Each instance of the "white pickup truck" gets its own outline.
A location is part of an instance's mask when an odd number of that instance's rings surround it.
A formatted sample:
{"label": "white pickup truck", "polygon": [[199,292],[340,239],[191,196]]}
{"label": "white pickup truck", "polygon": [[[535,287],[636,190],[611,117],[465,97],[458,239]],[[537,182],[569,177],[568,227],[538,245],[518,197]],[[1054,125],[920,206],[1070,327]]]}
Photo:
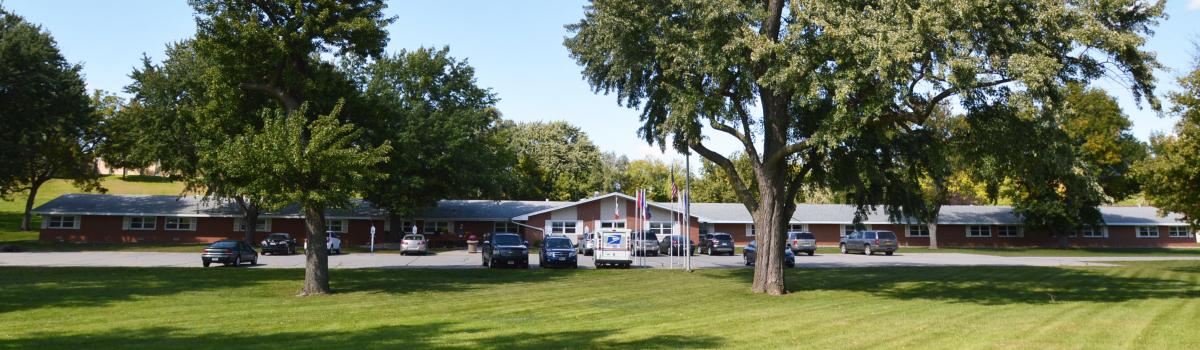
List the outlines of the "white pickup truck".
{"label": "white pickup truck", "polygon": [[594,233],[594,264],[596,268],[605,267],[614,267],[629,268],[633,261],[633,241],[631,235],[631,231],[627,229],[601,229]]}

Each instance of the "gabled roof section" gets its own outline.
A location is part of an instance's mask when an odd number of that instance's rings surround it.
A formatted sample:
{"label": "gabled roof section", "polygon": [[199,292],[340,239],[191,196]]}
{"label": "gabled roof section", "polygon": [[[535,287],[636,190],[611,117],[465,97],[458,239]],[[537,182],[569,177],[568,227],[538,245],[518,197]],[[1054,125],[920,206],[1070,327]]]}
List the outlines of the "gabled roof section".
{"label": "gabled roof section", "polygon": [[[583,199],[573,202],[559,202],[563,204],[557,206],[523,214],[512,217],[513,221],[527,221],[532,216],[557,210],[579,205],[590,202],[613,197],[617,197],[636,202],[636,198],[619,192],[612,192],[607,194]],[[672,212],[682,213],[682,210],[673,209],[669,206],[656,202],[648,202],[649,206]]]}

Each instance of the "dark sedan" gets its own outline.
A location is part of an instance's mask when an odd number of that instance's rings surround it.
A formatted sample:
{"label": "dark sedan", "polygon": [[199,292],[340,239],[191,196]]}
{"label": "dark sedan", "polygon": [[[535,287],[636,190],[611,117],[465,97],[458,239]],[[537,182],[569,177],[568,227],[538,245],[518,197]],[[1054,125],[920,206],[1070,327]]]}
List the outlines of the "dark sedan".
{"label": "dark sedan", "polygon": [[563,267],[577,268],[578,264],[577,257],[577,253],[572,244],[572,242],[569,238],[561,236],[552,236],[545,239],[542,243],[539,253],[539,265],[542,267],[552,267],[556,266]]}
{"label": "dark sedan", "polygon": [[689,255],[695,255],[696,249],[695,243],[689,240],[687,245],[689,246],[685,249],[684,242],[680,235],[666,235],[659,244],[659,250],[660,254],[682,256],[687,249]]}
{"label": "dark sedan", "polygon": [[296,240],[287,233],[271,233],[260,244],[263,256],[264,255],[270,254],[275,255],[281,254],[288,255],[296,254]]}
{"label": "dark sedan", "polygon": [[483,265],[495,268],[499,265],[514,265],[523,268],[529,268],[528,251],[528,242],[523,241],[520,236],[513,234],[498,234],[492,235],[491,240],[485,240],[482,245],[482,253]]}
{"label": "dark sedan", "polygon": [[227,266],[231,265],[236,267],[247,261],[252,265],[257,265],[258,253],[255,249],[248,244],[239,240],[221,240],[211,244],[203,250],[202,257],[202,262],[204,267],[209,267],[211,263],[221,263]]}
{"label": "dark sedan", "polygon": [[[748,246],[744,248],[743,255],[746,266],[754,266],[756,262],[756,241],[751,241]],[[795,256],[791,249],[785,248],[784,251],[784,262],[787,267],[795,267]]]}

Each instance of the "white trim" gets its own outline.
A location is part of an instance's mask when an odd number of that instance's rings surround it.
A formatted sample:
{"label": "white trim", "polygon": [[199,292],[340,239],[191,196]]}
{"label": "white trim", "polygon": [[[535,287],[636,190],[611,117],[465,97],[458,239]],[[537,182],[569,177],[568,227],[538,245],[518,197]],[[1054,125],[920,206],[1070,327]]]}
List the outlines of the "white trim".
{"label": "white trim", "polygon": [[[163,217],[163,226],[164,230],[169,231],[196,231],[197,222],[196,218],[188,217]],[[170,228],[171,223],[170,222],[172,219],[187,222],[188,228],[183,229],[177,227],[183,222],[176,222],[176,228]]]}
{"label": "white trim", "polygon": [[[666,225],[667,232],[662,234],[666,235],[670,235],[677,234],[675,222],[673,221],[649,221],[645,223],[647,224],[646,231],[652,231],[659,235],[659,232],[657,231],[662,229],[661,225]],[[661,226],[658,228],[652,227],[656,224]]]}
{"label": "white trim", "polygon": [[[454,233],[453,228],[452,221],[446,220],[423,220],[419,231],[423,234],[431,235],[450,234]],[[444,228],[445,232],[438,232],[439,226],[443,226],[438,224],[444,224]],[[433,230],[430,230],[430,225],[433,224]],[[348,227],[348,220],[347,225]]]}
{"label": "white trim", "polygon": [[[270,232],[272,227],[272,222],[271,218],[261,216],[256,219],[265,221],[262,228],[258,228],[257,222],[254,224],[256,225],[255,232]],[[243,217],[235,217],[234,220],[233,230],[236,232],[243,232],[245,229],[242,227]]]}
{"label": "white trim", "polygon": [[756,237],[756,230],[754,226],[756,226],[753,224],[746,224],[745,227],[745,233],[746,237]]}
{"label": "white trim", "polygon": [[[1168,238],[1186,238],[1193,237],[1194,235],[1189,227],[1183,227],[1173,226],[1168,228]],[[1184,233],[1183,235],[1175,235],[1175,232],[1171,232],[1176,228],[1182,228]]]}
{"label": "white trim", "polygon": [[[132,231],[152,231],[157,229],[157,217],[153,216],[124,216],[123,219],[123,225],[122,229]],[[138,218],[141,222],[140,227],[134,228],[133,225],[133,219]],[[146,219],[149,219],[151,225],[150,227],[146,227]]]}
{"label": "white trim", "polygon": [[850,223],[852,224],[841,224],[839,227],[839,237],[845,237],[847,234],[847,229],[850,229],[850,232],[859,231],[868,231],[872,230],[872,224],[864,223],[860,223],[862,230],[858,229],[857,225]]}
{"label": "white trim", "polygon": [[[547,220],[546,224],[549,231],[544,233],[548,235],[552,234],[571,235],[576,235],[583,232],[583,226],[576,220]],[[563,232],[554,232],[554,225],[559,223],[563,224],[562,229]],[[566,232],[568,228],[573,228],[574,232]]]}
{"label": "white trim", "polygon": [[[1142,226],[1137,226],[1135,229],[1135,238],[1160,238],[1161,233],[1157,226],[1150,226],[1144,225]],[[1143,236],[1140,231],[1144,228],[1151,228],[1154,234],[1153,236]]]}
{"label": "white trim", "polygon": [[[985,238],[992,237],[992,231],[990,225],[969,225],[965,227],[964,236],[968,238]],[[972,235],[972,228],[982,227],[986,229],[986,235]]]}
{"label": "white trim", "polygon": [[[996,236],[1004,238],[1020,238],[1024,237],[1024,233],[1023,226],[1017,225],[996,225]],[[1014,227],[1016,230],[1016,235],[1002,235],[1001,232],[1005,227]]]}
{"label": "white trim", "polygon": [[[927,238],[931,236],[927,225],[915,225],[909,224],[911,225],[904,225],[905,229],[905,237],[912,237]],[[913,227],[920,227],[923,232],[924,230],[925,235],[912,235]]]}
{"label": "white trim", "polygon": [[[510,219],[516,221],[528,221],[529,217],[579,205],[590,202],[604,199],[615,196],[636,202],[636,198],[619,192],[612,192],[607,194],[595,197],[588,198],[555,207],[529,213],[516,216]],[[656,203],[647,201],[648,206],[653,207],[675,213],[682,214],[683,210],[674,209],[670,207],[657,204]],[[695,217],[704,222],[704,218],[693,214],[692,217]]]}
{"label": "white trim", "polygon": [[[81,216],[71,215],[42,215],[42,219],[41,229],[56,229],[73,230],[77,230],[81,228]],[[72,218],[72,227],[50,227],[50,222],[52,221],[52,217],[66,218],[68,217]],[[59,220],[60,222],[63,220]]]}
{"label": "white trim", "polygon": [[600,226],[596,228],[604,228],[604,224],[620,224],[620,227],[615,227],[615,226],[612,228],[622,228],[620,229],[626,228],[627,224],[627,220],[598,220],[597,222]]}
{"label": "white trim", "polygon": [[[520,233],[520,226],[513,222],[506,220],[501,221],[494,221],[493,226],[492,233]],[[502,224],[504,225],[506,230],[511,227],[517,230],[512,232],[506,231],[500,231],[498,226]]]}
{"label": "white trim", "polygon": [[1100,235],[1085,235],[1084,232],[1085,229],[1078,230],[1078,236],[1082,238],[1109,238],[1108,226],[1102,226],[1097,230],[1094,228],[1086,228],[1092,231],[1092,233],[1099,231]]}
{"label": "white trim", "polygon": [[[345,219],[326,218],[325,223],[325,231],[329,232],[348,233],[349,220]],[[339,230],[330,230],[330,222],[340,222]]]}
{"label": "white trim", "polygon": [[[788,227],[788,232],[810,232],[808,224],[802,223],[793,223],[789,222]],[[793,226],[797,225],[801,226],[799,230],[796,230]]]}

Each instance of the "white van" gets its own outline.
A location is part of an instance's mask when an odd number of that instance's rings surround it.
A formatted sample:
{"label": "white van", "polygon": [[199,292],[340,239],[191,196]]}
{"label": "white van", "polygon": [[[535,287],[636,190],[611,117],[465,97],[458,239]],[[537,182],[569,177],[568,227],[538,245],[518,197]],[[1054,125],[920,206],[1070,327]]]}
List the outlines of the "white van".
{"label": "white van", "polygon": [[600,229],[595,232],[594,257],[594,263],[596,268],[607,266],[626,268],[630,267],[633,261],[633,249],[631,233],[630,229]]}

